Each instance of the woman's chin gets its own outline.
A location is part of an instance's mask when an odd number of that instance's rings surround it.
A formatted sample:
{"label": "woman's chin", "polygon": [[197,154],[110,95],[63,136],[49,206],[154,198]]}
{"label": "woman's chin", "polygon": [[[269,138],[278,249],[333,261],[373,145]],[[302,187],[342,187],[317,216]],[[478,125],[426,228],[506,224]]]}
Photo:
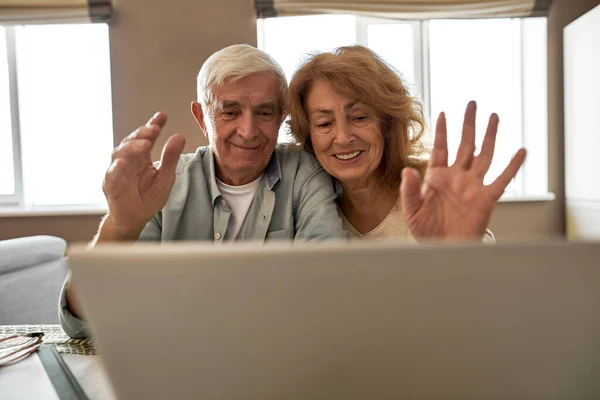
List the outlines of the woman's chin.
{"label": "woman's chin", "polygon": [[333,176],[337,179],[343,184],[358,184],[366,182],[370,179],[368,175],[369,174],[351,173],[353,174],[344,173],[340,173],[338,174],[330,174]]}

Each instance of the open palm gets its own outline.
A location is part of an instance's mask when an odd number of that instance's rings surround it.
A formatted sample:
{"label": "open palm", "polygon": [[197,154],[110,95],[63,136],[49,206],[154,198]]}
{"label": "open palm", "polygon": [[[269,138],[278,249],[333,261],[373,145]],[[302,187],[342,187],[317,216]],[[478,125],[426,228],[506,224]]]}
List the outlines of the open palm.
{"label": "open palm", "polygon": [[413,236],[418,239],[477,239],[483,236],[495,206],[507,186],[515,176],[524,161],[526,154],[525,148],[519,150],[499,177],[489,185],[484,185],[483,180],[492,162],[499,120],[497,114],[491,115],[480,153],[475,157],[475,136],[476,102],[470,102],[466,108],[461,141],[453,166],[448,166],[448,152],[445,114],[441,113],[437,121],[434,146],[424,179],[421,181],[417,171],[406,167],[402,175],[401,195],[404,217]]}
{"label": "open palm", "polygon": [[166,115],[158,112],[146,125],[139,128],[122,141],[120,145],[114,150],[112,157],[112,163],[106,174],[103,186],[109,209],[109,215],[114,226],[122,232],[139,231],[166,203],[175,180],[175,172],[178,160],[186,141],[182,135],[174,135],[166,143],[163,149],[160,168],[156,168],[152,162],[151,151],[160,133],[166,122]]}

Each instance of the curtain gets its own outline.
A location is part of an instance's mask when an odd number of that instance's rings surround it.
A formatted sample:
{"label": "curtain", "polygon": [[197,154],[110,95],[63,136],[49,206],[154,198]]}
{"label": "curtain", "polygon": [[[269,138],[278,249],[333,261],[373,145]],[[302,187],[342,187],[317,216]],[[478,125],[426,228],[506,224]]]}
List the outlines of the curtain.
{"label": "curtain", "polygon": [[494,18],[546,16],[553,0],[378,0],[374,1],[364,0],[254,0],[258,18],[265,18],[270,17],[334,13],[357,14],[378,17],[402,19],[431,19],[454,18]]}
{"label": "curtain", "polygon": [[111,0],[0,0],[0,25],[25,24],[58,23],[104,22],[108,21],[112,10]]}

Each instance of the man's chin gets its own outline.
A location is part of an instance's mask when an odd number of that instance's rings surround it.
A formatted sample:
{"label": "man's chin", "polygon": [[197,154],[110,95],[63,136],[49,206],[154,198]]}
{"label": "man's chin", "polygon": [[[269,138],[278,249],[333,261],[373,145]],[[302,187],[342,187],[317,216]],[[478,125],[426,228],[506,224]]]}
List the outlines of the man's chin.
{"label": "man's chin", "polygon": [[261,152],[247,152],[243,153],[234,153],[235,161],[237,163],[241,163],[245,165],[247,164],[254,165],[259,165],[263,163],[266,156]]}

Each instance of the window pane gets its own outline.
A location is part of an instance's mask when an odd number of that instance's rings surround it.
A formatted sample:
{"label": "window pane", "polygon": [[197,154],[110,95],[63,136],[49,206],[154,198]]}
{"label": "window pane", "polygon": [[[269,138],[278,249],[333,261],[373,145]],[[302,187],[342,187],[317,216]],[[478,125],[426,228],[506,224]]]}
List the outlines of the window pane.
{"label": "window pane", "polygon": [[[352,15],[318,15],[314,16],[283,17],[258,20],[258,47],[271,55],[282,67],[289,81],[300,63],[310,53],[322,51],[329,51],[341,46],[352,45],[356,43],[356,18]],[[284,122],[279,134],[279,142],[285,142],[290,140],[286,134],[286,125]]]}
{"label": "window pane", "polygon": [[15,190],[14,179],[13,150],[10,100],[8,67],[5,28],[0,25],[0,195],[13,195]]}
{"label": "window pane", "polygon": [[415,95],[417,92],[416,82],[417,83],[415,68],[415,55],[413,26],[406,23],[369,23],[367,26],[367,46],[374,51],[398,71],[409,85],[411,94]]}
{"label": "window pane", "polygon": [[287,77],[289,81],[300,63],[309,53],[320,51],[330,51],[337,47],[356,44],[356,20],[354,15],[316,15],[308,16],[272,18],[260,20],[258,25],[259,35],[259,47],[275,58],[285,71]]}
{"label": "window pane", "polygon": [[57,25],[20,27],[17,31],[17,67],[19,83],[19,95],[25,202],[29,205],[94,204],[104,203],[101,183],[106,169],[109,164],[113,145],[108,26],[104,24],[87,24],[83,25]]}
{"label": "window pane", "polygon": [[[509,162],[513,154],[521,145],[521,120],[520,113],[521,105],[520,58],[517,45],[520,39],[514,25],[515,21],[508,19],[491,20],[436,20],[430,22],[430,53],[431,119],[433,127],[440,111],[445,111],[448,123],[448,139],[450,162],[454,161],[460,141],[464,111],[469,100],[476,100],[478,104],[476,145],[480,148],[490,114],[495,111],[500,118],[494,161],[484,181],[488,184],[495,179]],[[514,181],[506,191],[515,190]]]}

